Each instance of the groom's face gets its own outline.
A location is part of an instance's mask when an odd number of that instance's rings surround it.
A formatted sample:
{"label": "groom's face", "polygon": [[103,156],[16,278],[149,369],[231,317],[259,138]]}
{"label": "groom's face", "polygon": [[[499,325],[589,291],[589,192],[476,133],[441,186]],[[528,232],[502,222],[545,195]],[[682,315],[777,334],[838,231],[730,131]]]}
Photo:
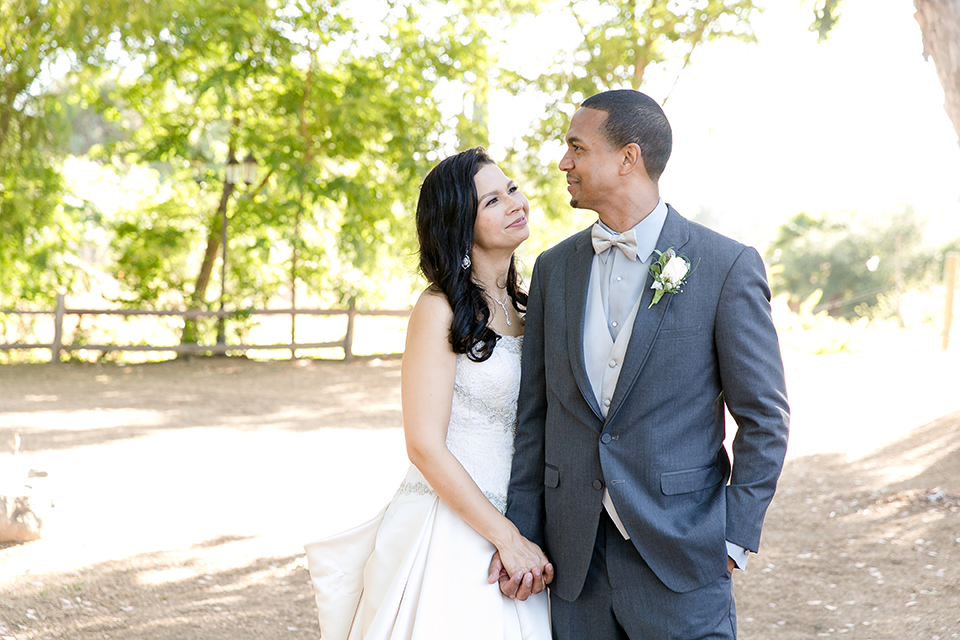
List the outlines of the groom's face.
{"label": "groom's face", "polygon": [[614,199],[622,154],[609,143],[601,128],[608,115],[605,111],[587,108],[581,108],[574,114],[566,135],[567,150],[559,164],[560,171],[565,171],[568,185],[567,189],[571,196],[570,204],[575,208],[591,209],[599,213],[608,201]]}

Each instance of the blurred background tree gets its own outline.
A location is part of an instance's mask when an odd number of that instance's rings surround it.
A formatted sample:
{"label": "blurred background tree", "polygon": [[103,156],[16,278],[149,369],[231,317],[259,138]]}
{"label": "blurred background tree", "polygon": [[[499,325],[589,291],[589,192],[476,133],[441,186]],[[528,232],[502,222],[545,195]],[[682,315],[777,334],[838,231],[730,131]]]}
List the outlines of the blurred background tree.
{"label": "blurred background tree", "polygon": [[[551,103],[540,126],[510,168],[540,183],[546,211],[568,211],[561,185],[533,152],[542,142],[560,139],[571,106],[593,91],[619,86],[639,86],[646,68],[673,60],[684,67],[699,42],[726,36],[749,39],[750,1],[651,3],[638,13],[619,3],[603,2],[597,11],[586,11],[579,0],[512,0],[492,7],[478,1],[370,3],[359,16],[345,0],[299,0],[283,3],[264,0],[151,0],[141,3],[44,2],[36,0],[4,0],[4,30],[3,101],[0,106],[3,226],[2,298],[48,304],[56,292],[87,288],[83,255],[93,255],[116,280],[113,299],[132,306],[214,307],[221,287],[230,309],[261,307],[281,296],[296,304],[298,290],[330,305],[359,299],[371,307],[383,301],[386,289],[411,289],[415,247],[410,221],[420,181],[432,164],[453,150],[488,143],[488,100],[493,87],[545,92]],[[527,79],[496,57],[505,24],[550,7],[577,14],[583,40],[573,50],[559,50],[549,73]],[[79,134],[85,143],[80,154],[105,168],[99,179],[121,184],[136,173],[142,183],[106,211],[88,187],[63,181],[62,166]],[[230,158],[255,157],[259,174],[250,186],[228,184],[224,169]],[[217,268],[225,218],[229,237],[226,282],[220,282]],[[461,109],[445,110],[439,95],[459,95]],[[186,339],[199,338],[188,323]]]}
{"label": "blurred background tree", "polygon": [[41,0],[0,0],[0,300],[50,303],[59,289],[68,288],[84,276],[73,254],[76,249],[78,227],[89,212],[66,201],[60,162],[71,149],[72,133],[71,118],[77,115],[76,106],[81,99],[79,88],[81,80],[106,61],[110,41],[108,37],[115,26],[140,9],[112,3],[99,8],[79,0],[48,2]]}
{"label": "blurred background tree", "polygon": [[[231,246],[227,287],[229,306],[243,308],[262,306],[285,290],[289,297],[299,282],[333,303],[363,296],[370,305],[378,302],[379,282],[398,270],[406,271],[413,244],[407,218],[423,174],[437,159],[446,128],[432,93],[440,79],[457,78],[489,64],[480,45],[484,30],[445,25],[428,34],[421,27],[425,17],[411,5],[386,6],[379,33],[358,32],[337,2],[294,2],[280,9],[259,0],[226,3],[169,2],[126,40],[126,52],[143,72],[118,84],[114,104],[104,106],[115,121],[131,110],[140,122],[128,139],[103,148],[104,157],[157,166],[175,189],[154,211],[132,210],[115,226],[121,250],[117,264],[134,304],[158,300],[163,292],[178,294],[193,308],[205,303],[220,245],[223,212],[227,210]],[[248,188],[236,188],[224,181],[227,160],[253,154],[259,165],[257,180]],[[482,138],[482,125],[459,127],[460,138]],[[174,250],[168,260],[156,261],[154,245]],[[193,258],[189,284],[176,277]],[[197,262],[196,246],[204,247]]]}
{"label": "blurred background tree", "polygon": [[[831,316],[847,318],[877,317],[885,313],[900,316],[899,297],[907,287],[927,285],[936,280],[942,268],[942,256],[926,245],[924,233],[925,221],[909,206],[882,216],[869,216],[848,212],[813,217],[805,213],[798,214],[780,228],[776,240],[766,249],[773,295],[785,295],[792,310],[798,312],[802,303],[814,296],[819,297],[814,311],[827,311]],[[892,309],[877,303],[885,295],[893,300]]]}
{"label": "blurred background tree", "polygon": [[[596,91],[678,79],[705,43],[717,40],[752,42],[758,6],[749,0],[688,0],[623,3],[610,0],[398,1],[312,0],[146,0],[139,2],[0,0],[0,307],[25,303],[48,309],[57,292],[97,291],[109,300],[136,307],[216,308],[222,291],[229,310],[309,302],[320,306],[406,304],[417,284],[412,218],[419,184],[432,164],[455,150],[489,142],[489,107],[496,92],[540,100],[543,117],[518,138],[503,164],[547,219],[524,249],[530,256],[583,223],[590,213],[572,212],[555,164],[568,118],[581,100]],[[882,228],[869,238],[851,222],[798,217],[777,242],[774,268],[794,303],[829,281],[822,303],[864,310],[850,298],[889,285],[890,245]],[[551,14],[574,23],[570,45],[536,51],[537,61],[509,54],[508,37],[520,38]],[[251,184],[228,184],[224,174],[229,160],[254,157],[258,173]],[[838,0],[818,0],[816,27],[824,37],[839,15]],[[229,248],[225,278],[220,277],[223,224],[226,218]],[[211,329],[186,326],[185,340],[209,339]],[[915,250],[910,229],[901,229],[901,257]],[[901,283],[909,283],[916,272],[902,263]],[[871,271],[864,266],[875,254],[881,262]],[[245,321],[235,318],[230,327],[239,332]]]}

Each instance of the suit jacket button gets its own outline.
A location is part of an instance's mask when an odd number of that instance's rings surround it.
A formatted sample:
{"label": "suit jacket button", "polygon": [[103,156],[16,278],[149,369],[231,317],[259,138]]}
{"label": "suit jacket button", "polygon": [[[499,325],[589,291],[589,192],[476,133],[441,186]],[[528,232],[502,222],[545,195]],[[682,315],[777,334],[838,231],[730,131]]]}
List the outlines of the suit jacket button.
{"label": "suit jacket button", "polygon": [[603,433],[600,439],[602,443],[606,444],[610,443],[612,439],[610,434],[606,433]]}
{"label": "suit jacket button", "polygon": [[592,485],[594,489],[599,490],[603,489],[603,483],[599,480],[594,480]]}

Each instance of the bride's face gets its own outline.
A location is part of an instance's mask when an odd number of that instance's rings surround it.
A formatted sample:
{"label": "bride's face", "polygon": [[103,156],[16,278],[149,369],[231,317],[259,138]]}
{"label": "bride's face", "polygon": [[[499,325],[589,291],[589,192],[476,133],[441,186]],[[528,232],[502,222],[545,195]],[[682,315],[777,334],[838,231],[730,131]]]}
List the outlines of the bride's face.
{"label": "bride's face", "polygon": [[478,209],[474,232],[474,247],[486,251],[507,250],[511,252],[530,236],[528,225],[529,202],[512,180],[508,179],[496,164],[486,164],[478,171],[474,178],[478,196]]}

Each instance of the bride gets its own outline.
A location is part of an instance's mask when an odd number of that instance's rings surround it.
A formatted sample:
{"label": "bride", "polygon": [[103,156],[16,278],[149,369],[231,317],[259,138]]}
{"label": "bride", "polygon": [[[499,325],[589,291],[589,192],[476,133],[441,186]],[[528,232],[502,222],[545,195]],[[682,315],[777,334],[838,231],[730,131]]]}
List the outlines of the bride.
{"label": "bride", "polygon": [[[407,452],[412,464],[394,499],[373,520],[350,531],[305,546],[318,605],[323,640],[436,639],[453,638],[547,640],[550,636],[546,591],[522,601],[504,598],[496,580],[514,582],[551,581],[554,572],[543,552],[504,517],[513,449],[526,295],[520,288],[513,252],[529,236],[527,199],[480,147],[444,159],[425,177],[416,212],[421,271],[429,283],[410,316],[401,373],[402,411]],[[493,554],[498,552],[503,568],[500,576],[486,575]]]}

